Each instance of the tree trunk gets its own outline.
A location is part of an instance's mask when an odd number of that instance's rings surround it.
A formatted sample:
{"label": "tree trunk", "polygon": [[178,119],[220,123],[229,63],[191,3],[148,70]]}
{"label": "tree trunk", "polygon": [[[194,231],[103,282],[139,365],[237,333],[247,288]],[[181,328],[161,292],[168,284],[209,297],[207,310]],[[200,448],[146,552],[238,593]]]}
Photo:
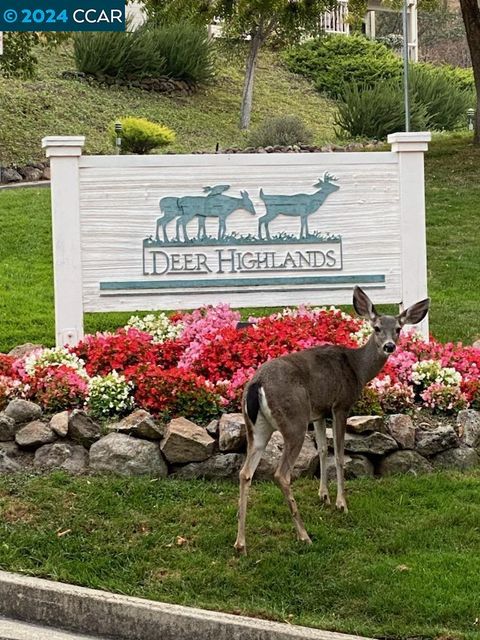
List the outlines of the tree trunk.
{"label": "tree trunk", "polygon": [[250,41],[250,48],[246,64],[245,75],[242,98],[241,107],[240,129],[247,129],[250,123],[252,105],[253,91],[255,71],[257,60],[259,50],[264,40],[261,27],[260,27]]}
{"label": "tree trunk", "polygon": [[461,8],[466,31],[467,39],[470,51],[474,75],[477,99],[474,138],[474,144],[480,144],[480,8],[477,0],[460,0]]}

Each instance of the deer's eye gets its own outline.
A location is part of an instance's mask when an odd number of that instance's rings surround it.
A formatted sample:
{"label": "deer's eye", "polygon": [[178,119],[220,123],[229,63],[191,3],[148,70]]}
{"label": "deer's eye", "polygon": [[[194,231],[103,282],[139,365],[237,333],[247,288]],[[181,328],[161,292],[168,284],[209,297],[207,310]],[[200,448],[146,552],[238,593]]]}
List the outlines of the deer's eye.
{"label": "deer's eye", "polygon": [[397,335],[399,335],[401,331],[401,328],[399,327],[397,327],[396,330]]}
{"label": "deer's eye", "polygon": [[378,333],[380,332],[380,327],[376,326],[375,325],[374,330],[377,334]]}

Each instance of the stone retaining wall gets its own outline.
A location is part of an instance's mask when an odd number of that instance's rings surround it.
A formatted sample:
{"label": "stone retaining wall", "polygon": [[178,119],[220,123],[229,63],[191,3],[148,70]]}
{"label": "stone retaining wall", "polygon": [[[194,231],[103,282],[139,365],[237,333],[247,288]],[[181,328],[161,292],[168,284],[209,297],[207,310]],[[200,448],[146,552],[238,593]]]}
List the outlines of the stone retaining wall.
{"label": "stone retaining wall", "polygon": [[[173,419],[166,427],[158,422],[146,411],[139,409],[119,422],[102,427],[82,411],[62,412],[47,418],[37,404],[16,398],[0,414],[0,473],[11,473],[33,468],[39,470],[62,469],[70,473],[113,473],[129,476],[149,474],[158,477],[173,475],[180,478],[230,478],[236,480],[245,455],[246,445],[245,425],[241,414],[226,414],[203,428],[184,418]],[[398,473],[422,473],[444,468],[466,469],[480,465],[480,412],[465,409],[452,421],[428,419],[419,414],[414,422],[409,416],[398,414],[385,417],[373,416],[357,416],[349,418],[345,444],[346,456],[345,473],[347,478],[382,476]],[[293,472],[293,478],[318,475],[319,461],[313,434],[309,430]],[[281,457],[283,442],[281,434],[274,432],[255,475],[256,479],[271,479]],[[328,428],[327,435],[330,452],[328,459],[328,477],[333,480],[335,476],[332,430]]]}

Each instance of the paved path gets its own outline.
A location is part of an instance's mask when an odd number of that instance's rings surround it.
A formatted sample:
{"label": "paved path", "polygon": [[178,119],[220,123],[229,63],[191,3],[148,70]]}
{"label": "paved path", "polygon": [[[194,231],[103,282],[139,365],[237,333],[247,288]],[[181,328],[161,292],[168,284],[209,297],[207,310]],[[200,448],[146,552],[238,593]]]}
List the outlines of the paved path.
{"label": "paved path", "polygon": [[49,628],[23,622],[19,622],[0,617],[0,640],[106,640],[106,638],[88,636],[60,630],[49,627]]}

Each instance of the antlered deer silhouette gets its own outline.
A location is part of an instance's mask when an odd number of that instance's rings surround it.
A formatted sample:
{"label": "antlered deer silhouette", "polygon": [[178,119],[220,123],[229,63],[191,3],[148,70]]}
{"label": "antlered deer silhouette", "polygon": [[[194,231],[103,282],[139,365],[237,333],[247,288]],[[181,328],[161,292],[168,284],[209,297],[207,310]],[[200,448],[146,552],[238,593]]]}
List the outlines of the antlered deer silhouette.
{"label": "antlered deer silhouette", "polygon": [[338,179],[326,172],[325,171],[323,178],[313,185],[320,189],[312,194],[276,195],[265,195],[262,188],[260,191],[260,197],[264,202],[266,209],[266,214],[259,219],[259,238],[264,239],[262,235],[262,229],[265,229],[266,240],[271,240],[269,229],[269,223],[280,215],[284,215],[292,217],[297,217],[301,218],[300,238],[305,238],[309,235],[308,228],[308,217],[318,210],[328,196],[339,189],[340,187],[331,181]]}
{"label": "antlered deer silhouette", "polygon": [[241,191],[241,199],[223,195],[230,185],[218,185],[214,187],[205,187],[204,191],[208,192],[207,196],[166,197],[161,199],[159,203],[163,216],[157,219],[156,234],[156,240],[160,241],[160,226],[163,230],[163,241],[169,241],[166,229],[168,223],[176,218],[176,240],[180,240],[180,228],[182,229],[184,240],[189,240],[186,228],[188,223],[197,216],[198,220],[198,239],[206,238],[206,229],[205,222],[207,217],[219,218],[218,239],[224,239],[226,232],[226,220],[235,210],[244,209],[253,215],[257,214],[254,206],[246,191]]}

